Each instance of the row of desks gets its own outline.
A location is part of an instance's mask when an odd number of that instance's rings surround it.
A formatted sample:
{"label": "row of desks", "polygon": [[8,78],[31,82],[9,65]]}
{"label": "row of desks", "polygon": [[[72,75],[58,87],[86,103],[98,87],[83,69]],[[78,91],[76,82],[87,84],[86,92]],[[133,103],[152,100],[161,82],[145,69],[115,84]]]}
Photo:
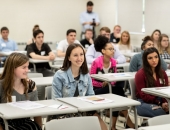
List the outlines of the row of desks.
{"label": "row of desks", "polygon": [[[128,107],[132,106],[134,108],[135,112],[134,116],[135,118],[135,124],[137,124],[137,115],[135,106],[140,105],[140,102],[124,97],[112,94],[106,94],[102,95],[98,95],[98,96],[109,99],[110,99],[114,101],[110,103],[98,104],[94,104],[87,102],[81,100],[76,97],[63,98],[59,98],[55,100],[48,100],[36,101],[36,102],[41,104],[46,105],[46,107],[41,108],[32,110],[25,110],[12,106],[7,103],[3,104],[0,104],[0,117],[4,119],[5,121],[6,127],[7,125],[7,120],[9,119],[13,119],[29,117],[43,116],[52,115],[64,114],[71,113],[83,112],[97,110],[106,109],[110,109],[114,111],[116,111],[120,109],[118,108],[125,107],[129,106]],[[62,104],[66,106],[68,106],[68,108],[60,110],[55,108],[54,108],[47,107],[51,105],[56,105],[54,104]],[[110,120],[110,129],[111,127],[112,120]],[[112,111],[110,114],[111,116],[112,117]],[[8,130],[7,126],[6,129],[7,130]],[[136,128],[137,130],[137,125]]]}

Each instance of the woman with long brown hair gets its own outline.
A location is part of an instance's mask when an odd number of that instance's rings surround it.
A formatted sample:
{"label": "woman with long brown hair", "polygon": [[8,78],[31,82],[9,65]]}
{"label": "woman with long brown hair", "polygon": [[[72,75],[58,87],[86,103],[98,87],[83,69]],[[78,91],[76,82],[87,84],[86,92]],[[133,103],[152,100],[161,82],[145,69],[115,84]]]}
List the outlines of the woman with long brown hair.
{"label": "woman with long brown hair", "polygon": [[[12,53],[7,59],[5,63],[4,70],[0,78],[0,103],[5,103],[9,102],[22,101],[27,100],[34,101],[38,100],[38,93],[35,84],[35,82],[27,78],[28,68],[29,63],[29,59],[26,55],[19,53]],[[32,129],[37,130],[41,130],[42,123],[41,118],[42,117],[34,117],[34,121],[33,121],[29,118],[16,119],[12,120],[8,120],[9,130],[30,130]],[[2,118],[0,118],[0,130],[5,130],[5,126]]]}
{"label": "woman with long brown hair", "polygon": [[137,106],[137,111],[140,116],[143,116],[152,117],[166,114],[169,110],[168,104],[166,100],[163,98],[147,94],[146,94],[140,90],[143,88],[158,87],[168,86],[168,79],[167,75],[163,69],[161,67],[161,63],[159,54],[157,49],[153,47],[154,48],[149,48],[144,51],[142,59],[143,59],[143,68],[142,68],[137,72],[135,76],[136,92],[136,96],[139,102],[141,102],[141,106]]}

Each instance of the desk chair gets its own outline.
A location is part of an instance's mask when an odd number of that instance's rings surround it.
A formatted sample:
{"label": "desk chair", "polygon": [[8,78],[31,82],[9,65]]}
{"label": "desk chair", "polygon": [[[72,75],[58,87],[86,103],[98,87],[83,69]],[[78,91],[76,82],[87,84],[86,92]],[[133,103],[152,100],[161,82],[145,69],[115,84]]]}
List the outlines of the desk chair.
{"label": "desk chair", "polygon": [[[44,100],[45,98],[45,87],[47,86],[37,86],[38,96],[39,101],[40,100]],[[43,77],[42,73],[28,73],[28,77],[31,78]]]}
{"label": "desk chair", "polygon": [[[129,82],[131,94],[131,98],[135,100],[136,100],[136,96],[135,85],[135,79],[130,79]],[[151,117],[138,116],[140,115],[137,116],[141,119],[143,119],[139,121],[143,123],[140,124],[146,124],[148,119]],[[134,113],[133,112],[131,108],[130,110],[130,114]]]}
{"label": "desk chair", "polygon": [[78,117],[68,118],[57,120],[51,120],[51,121],[46,123],[45,126],[45,130],[70,130],[68,129],[75,130],[81,130],[79,129],[84,130],[101,130],[101,128],[97,117],[93,116],[89,116],[87,117]]}
{"label": "desk chair", "polygon": [[161,115],[163,116],[158,116],[148,119],[148,125],[151,126],[157,125],[170,124],[170,115]]}
{"label": "desk chair", "polygon": [[47,86],[45,89],[45,99],[48,100],[52,99],[52,86]]}

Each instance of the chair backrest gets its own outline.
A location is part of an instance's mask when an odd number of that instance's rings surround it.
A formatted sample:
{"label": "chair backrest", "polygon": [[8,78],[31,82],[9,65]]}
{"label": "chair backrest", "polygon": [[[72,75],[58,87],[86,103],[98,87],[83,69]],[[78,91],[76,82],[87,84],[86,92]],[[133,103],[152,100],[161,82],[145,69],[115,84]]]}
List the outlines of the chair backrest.
{"label": "chair backrest", "polygon": [[163,116],[158,116],[148,119],[148,125],[151,126],[157,125],[170,124],[170,115],[161,115]]}
{"label": "chair backrest", "polygon": [[28,73],[28,77],[31,78],[43,77],[43,74],[41,73]]}
{"label": "chair backrest", "polygon": [[45,89],[45,99],[50,100],[48,99],[52,99],[52,93],[51,95],[52,91],[51,93],[52,89],[52,86],[47,86]]}
{"label": "chair backrest", "polygon": [[101,130],[101,129],[98,118],[95,116],[89,116],[87,117],[78,117],[68,118],[56,120],[52,120],[46,123],[45,126],[45,130],[70,130],[68,129],[75,130]]}
{"label": "chair backrest", "polygon": [[136,91],[135,84],[135,79],[130,79],[129,82],[131,94],[131,98],[134,99],[136,99],[136,93],[135,89]]}

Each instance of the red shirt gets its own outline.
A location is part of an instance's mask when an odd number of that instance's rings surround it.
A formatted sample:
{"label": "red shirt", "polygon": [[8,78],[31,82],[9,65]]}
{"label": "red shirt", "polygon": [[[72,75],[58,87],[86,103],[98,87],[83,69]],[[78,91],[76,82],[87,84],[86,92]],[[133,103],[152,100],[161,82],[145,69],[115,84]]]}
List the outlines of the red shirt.
{"label": "red shirt", "polygon": [[[157,97],[152,95],[147,94],[141,91],[142,88],[146,88],[146,80],[149,80],[147,79],[146,78],[145,73],[143,69],[143,68],[141,69],[137,72],[135,76],[136,92],[136,96],[138,99],[142,99],[144,102],[149,103],[158,104],[159,102],[159,100],[157,100]],[[164,70],[162,70],[163,72],[164,77],[165,81],[165,85],[161,84],[160,82],[160,78],[157,76],[156,75],[155,86],[152,87],[159,87],[168,86],[168,77]],[[164,100],[163,98],[163,103],[166,102],[165,98]]]}

